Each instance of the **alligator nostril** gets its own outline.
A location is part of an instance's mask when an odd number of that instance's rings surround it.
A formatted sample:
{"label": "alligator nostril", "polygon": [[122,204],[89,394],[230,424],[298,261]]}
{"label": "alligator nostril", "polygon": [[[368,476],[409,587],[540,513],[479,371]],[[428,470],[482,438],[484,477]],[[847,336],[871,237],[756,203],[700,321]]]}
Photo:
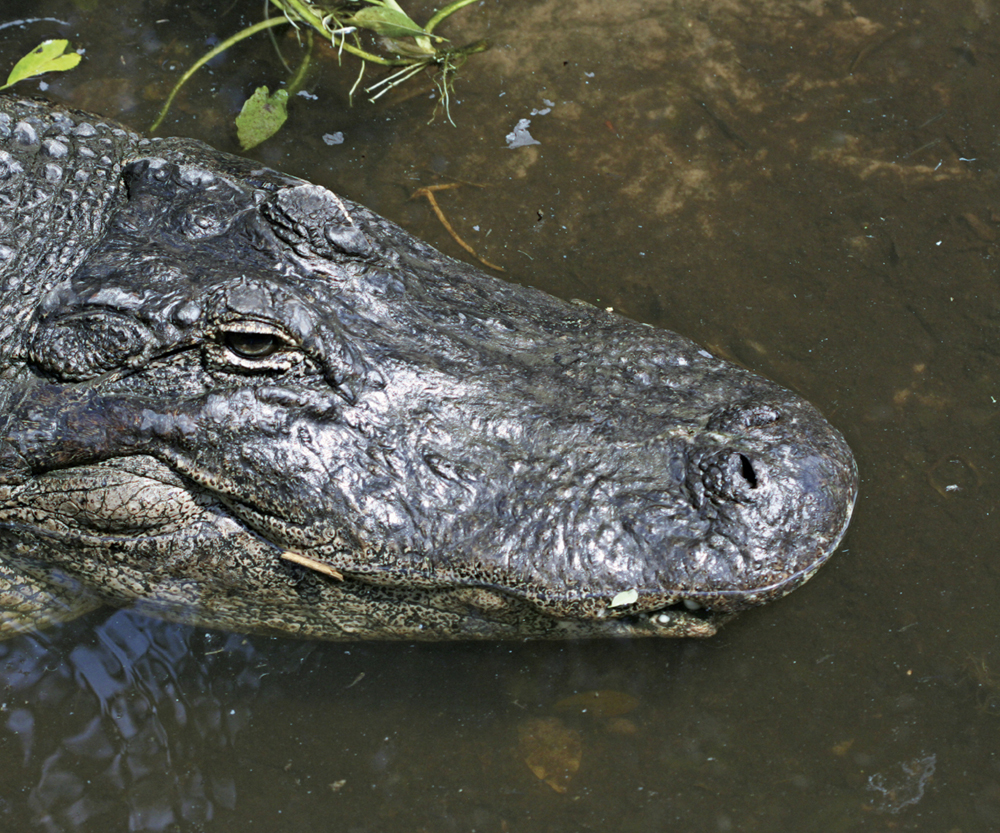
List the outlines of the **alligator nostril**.
{"label": "alligator nostril", "polygon": [[739,502],[752,502],[755,498],[754,492],[760,485],[763,472],[746,454],[733,449],[725,449],[709,455],[701,460],[699,464],[703,484],[707,491],[728,500]]}
{"label": "alligator nostril", "polygon": [[745,455],[740,454],[740,472],[742,476],[747,482],[750,488],[756,488],[758,484],[757,477],[751,462]]}

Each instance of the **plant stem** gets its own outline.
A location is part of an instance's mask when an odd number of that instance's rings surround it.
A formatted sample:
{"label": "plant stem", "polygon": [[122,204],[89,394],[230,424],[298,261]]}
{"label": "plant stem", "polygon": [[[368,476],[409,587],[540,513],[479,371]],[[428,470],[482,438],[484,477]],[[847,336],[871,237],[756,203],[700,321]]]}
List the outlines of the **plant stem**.
{"label": "plant stem", "polygon": [[[284,22],[292,22],[287,10],[292,9],[300,18],[323,36],[329,38],[329,33],[324,26],[322,19],[312,12],[308,5],[300,0],[270,0],[286,17]],[[346,43],[346,39],[342,39],[340,48],[364,60],[386,66],[395,66],[404,65],[403,61],[386,59],[368,52],[350,44]]]}
{"label": "plant stem", "polygon": [[288,93],[289,97],[296,95],[305,82],[311,62],[313,48],[314,34],[311,28],[307,33],[307,47],[306,52],[294,76],[289,82],[286,89]]}
{"label": "plant stem", "polygon": [[149,133],[154,133],[162,123],[174,99],[182,86],[189,80],[192,75],[206,63],[240,41],[269,28],[285,24],[286,20],[282,18],[273,18],[250,26],[218,45],[200,59],[190,68],[184,74],[171,91],[164,105],[156,119],[149,129]]}
{"label": "plant stem", "polygon": [[425,31],[429,34],[433,31],[436,26],[449,16],[460,9],[478,0],[454,0],[454,2],[450,3],[438,11],[425,26]]}

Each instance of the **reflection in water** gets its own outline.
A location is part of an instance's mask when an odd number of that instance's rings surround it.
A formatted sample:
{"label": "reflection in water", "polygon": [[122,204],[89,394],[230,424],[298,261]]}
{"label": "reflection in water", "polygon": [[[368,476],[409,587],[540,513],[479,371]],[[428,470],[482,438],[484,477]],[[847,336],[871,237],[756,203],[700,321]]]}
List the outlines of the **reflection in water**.
{"label": "reflection in water", "polygon": [[[207,633],[118,611],[87,632],[93,638],[85,643],[31,634],[0,645],[0,680],[5,692],[6,730],[18,741],[20,764],[37,780],[29,786],[28,802],[34,822],[48,831],[75,830],[97,816],[119,820],[123,798],[127,806],[129,830],[158,831],[178,822],[198,823],[210,821],[220,808],[233,809],[236,799],[231,757],[234,740],[249,718],[248,697],[259,690],[262,677],[258,652],[248,639],[236,634]],[[295,664],[312,649],[310,645],[293,646],[290,659]],[[275,657],[263,663],[274,672]],[[0,761],[5,769],[13,763]]]}

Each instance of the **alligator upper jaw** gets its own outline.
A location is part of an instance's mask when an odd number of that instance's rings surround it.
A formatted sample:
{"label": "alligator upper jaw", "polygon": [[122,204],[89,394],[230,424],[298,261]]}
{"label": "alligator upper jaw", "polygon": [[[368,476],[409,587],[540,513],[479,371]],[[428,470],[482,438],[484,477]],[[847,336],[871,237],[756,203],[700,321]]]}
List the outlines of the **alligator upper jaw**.
{"label": "alligator upper jaw", "polygon": [[[503,461],[490,469],[490,446],[475,453],[464,446],[460,463],[472,458],[483,470],[471,508],[456,513],[448,500],[420,506],[420,479],[397,484],[381,494],[365,485],[365,494],[387,501],[372,513],[363,505],[345,507],[336,479],[318,475],[299,488],[279,490],[292,479],[301,429],[284,431],[283,426],[304,424],[285,402],[267,399],[266,425],[280,428],[268,440],[287,451],[255,458],[254,483],[223,452],[215,470],[198,466],[214,456],[183,451],[201,427],[221,425],[220,415],[241,414],[261,405],[261,396],[244,388],[226,398],[216,396],[186,412],[156,411],[127,397],[99,400],[108,406],[96,410],[97,398],[87,387],[41,386],[30,389],[36,403],[22,407],[26,424],[34,411],[58,404],[99,441],[88,444],[81,431],[35,430],[23,448],[33,451],[33,466],[63,466],[32,477],[22,492],[37,517],[49,512],[53,523],[66,529],[66,492],[83,495],[71,520],[86,535],[183,536],[208,510],[267,546],[276,565],[285,551],[302,551],[322,566],[353,581],[403,589],[485,587],[520,600],[553,619],[615,630],[637,615],[655,628],[662,613],[674,628],[684,600],[721,614],[775,599],[802,583],[828,558],[848,523],[858,482],[853,460],[840,437],[807,406],[783,405],[783,419],[766,420],[756,411],[728,406],[724,415],[709,419],[710,430],[667,431],[639,445],[607,443],[596,465],[587,434],[552,468],[516,470]],[[335,425],[313,420],[306,441],[330,449],[347,435],[344,424],[356,416],[346,407]],[[409,529],[364,527],[370,515],[419,518]],[[416,453],[412,469],[432,477],[426,454]],[[133,454],[94,463],[117,446]],[[437,538],[420,536],[431,524],[446,530]],[[92,425],[94,413],[115,417]],[[393,471],[388,467],[373,477],[377,482]],[[535,481],[546,484],[544,491],[531,491]],[[548,495],[569,494],[553,504]],[[243,460],[235,443],[232,460]]]}

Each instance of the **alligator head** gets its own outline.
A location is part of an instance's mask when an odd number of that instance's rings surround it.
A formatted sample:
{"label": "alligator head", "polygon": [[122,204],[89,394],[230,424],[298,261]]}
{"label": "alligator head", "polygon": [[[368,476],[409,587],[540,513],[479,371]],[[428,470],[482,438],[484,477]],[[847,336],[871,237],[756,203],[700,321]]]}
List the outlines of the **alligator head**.
{"label": "alligator head", "polygon": [[[0,559],[36,590],[116,604],[136,603],[154,614],[228,628],[329,638],[467,638],[709,634],[725,614],[781,596],[804,581],[827,559],[846,530],[858,485],[854,461],[843,439],[809,404],[773,383],[717,358],[677,335],[498,280],[442,255],[371,212],[323,189],[187,141],[120,137],[101,185],[100,218],[85,235],[58,226],[80,221],[68,211],[30,239],[10,223],[0,241],[12,263],[3,291],[11,322],[0,374]],[[17,216],[37,216],[39,200],[57,205],[93,136],[115,129],[86,116],[21,101],[8,126],[0,197]],[[35,248],[41,279],[26,282],[23,248]]]}

